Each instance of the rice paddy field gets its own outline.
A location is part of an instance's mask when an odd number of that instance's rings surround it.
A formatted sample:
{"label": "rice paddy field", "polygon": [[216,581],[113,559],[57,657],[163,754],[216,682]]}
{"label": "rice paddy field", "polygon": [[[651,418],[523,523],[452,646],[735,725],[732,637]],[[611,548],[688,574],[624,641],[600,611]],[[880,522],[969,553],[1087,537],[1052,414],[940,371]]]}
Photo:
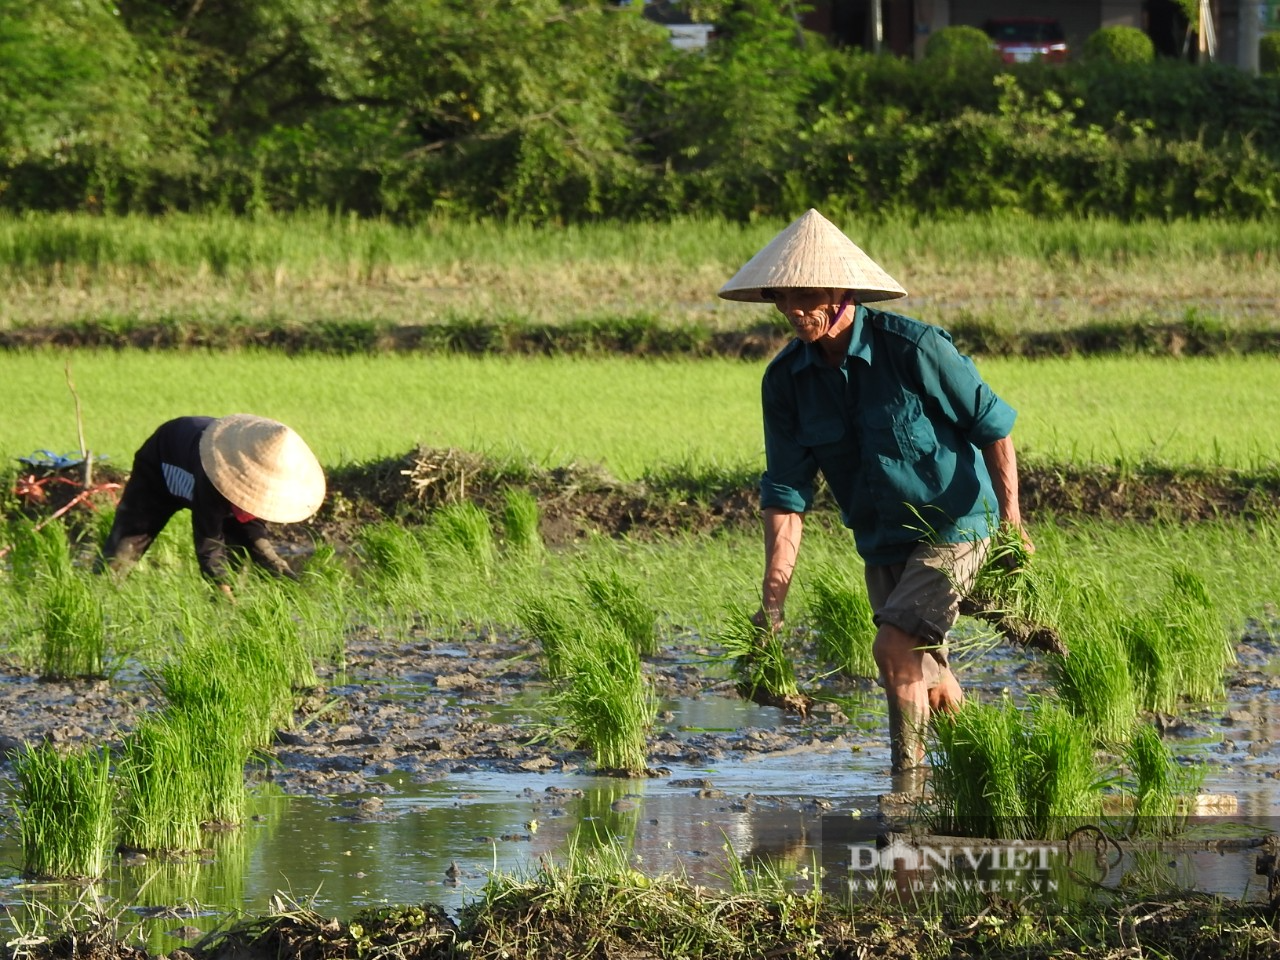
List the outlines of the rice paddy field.
{"label": "rice paddy field", "polygon": [[[1146,947],[1170,955],[1274,952],[1267,862],[1280,806],[1278,443],[1274,429],[1280,272],[1275,231],[1244,224],[1037,223],[1012,219],[841,226],[913,292],[902,312],[1021,341],[1070,333],[1065,350],[978,353],[979,370],[1019,412],[1013,439],[1035,477],[1104,477],[1103,487],[1028,517],[1037,550],[1020,575],[983,581],[989,615],[963,617],[951,645],[968,705],[930,736],[927,782],[889,777],[883,695],[875,683],[860,564],[830,508],[810,518],[784,632],[774,650],[744,658],[744,625],[758,603],[762,548],[748,502],[762,459],[758,388],[768,351],[543,349],[385,347],[398,329],[535,323],[581,330],[626,320],[633,332],[778,333],[766,309],[716,301],[717,286],[784,224],[689,223],[561,229],[439,223],[402,227],[320,217],[279,221],[0,219],[0,271],[10,292],[0,310],[0,451],[9,465],[0,550],[0,793],[0,891],[13,944],[56,944],[56,929],[97,924],[103,942],[208,958],[239,952],[398,956],[847,956],[874,954],[1044,956]],[[272,416],[298,429],[335,479],[322,523],[279,533],[298,584],[241,574],[235,605],[216,601],[198,575],[181,514],[125,581],[90,574],[94,546],[111,519],[110,489],[50,520],[74,483],[44,476],[32,498],[33,452],[94,453],[100,482],[120,475],[149,431],[171,416],[239,412]],[[1178,489],[1186,511],[1140,522],[1093,509],[1139,476]],[[624,491],[626,523],[590,527],[574,512],[605,489]],[[1049,623],[1070,648],[1067,656],[1019,645],[1004,626]],[[316,349],[277,349],[263,332],[278,324],[329,331]],[[351,499],[405,478],[436,489],[429,502]],[[1154,335],[1138,350],[1077,349],[1101,328]],[[714,488],[699,506],[666,492],[674,476]],[[1224,476],[1251,494],[1219,505],[1204,480]],[[147,350],[146,336],[179,326],[198,335]],[[378,335],[334,346],[365,323]]]}

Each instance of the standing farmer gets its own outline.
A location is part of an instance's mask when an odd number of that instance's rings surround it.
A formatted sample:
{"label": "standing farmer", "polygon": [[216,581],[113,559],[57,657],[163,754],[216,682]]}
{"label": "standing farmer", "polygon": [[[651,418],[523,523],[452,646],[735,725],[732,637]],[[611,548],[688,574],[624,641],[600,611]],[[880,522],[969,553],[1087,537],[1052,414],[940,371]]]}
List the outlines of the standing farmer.
{"label": "standing farmer", "polygon": [[923,732],[932,711],[955,709],[964,696],[948,664],[944,639],[959,615],[959,604],[985,558],[994,517],[1018,533],[1032,550],[1022,526],[1014,446],[1009,436],[1016,412],[995,394],[942,328],[865,305],[906,296],[906,291],[828,220],[812,209],[784,229],[720,289],[722,299],[773,302],[796,335],[766,367],[762,387],[766,468],[760,483],[766,563],[757,625],[779,628],[800,547],[803,517],[813,504],[815,479],[821,471],[864,562],[866,583],[877,629],[873,651],[887,695],[893,771],[915,768],[924,758]]}
{"label": "standing farmer", "polygon": [[191,509],[195,551],[201,573],[231,596],[229,561],[246,555],[275,576],[295,577],[271,544],[263,521],[289,523],[305,520],[317,511],[325,496],[325,475],[311,450],[296,432],[282,423],[258,416],[238,414],[219,418],[190,415],[163,422],[137,452],[98,565],[124,574],[146,551],[174,513],[183,508]]}

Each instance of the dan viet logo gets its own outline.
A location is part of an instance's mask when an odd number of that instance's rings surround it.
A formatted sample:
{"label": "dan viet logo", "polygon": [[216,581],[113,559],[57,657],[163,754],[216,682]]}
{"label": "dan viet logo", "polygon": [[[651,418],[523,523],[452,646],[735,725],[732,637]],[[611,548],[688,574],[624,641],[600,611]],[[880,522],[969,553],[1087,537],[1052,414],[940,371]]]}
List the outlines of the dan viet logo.
{"label": "dan viet logo", "polygon": [[849,844],[849,888],[868,890],[901,885],[906,880],[914,890],[975,890],[987,892],[1052,892],[1058,890],[1058,881],[1049,876],[1051,863],[1064,850],[1052,844],[1019,842],[930,845],[912,844],[896,837],[884,846],[869,844]]}

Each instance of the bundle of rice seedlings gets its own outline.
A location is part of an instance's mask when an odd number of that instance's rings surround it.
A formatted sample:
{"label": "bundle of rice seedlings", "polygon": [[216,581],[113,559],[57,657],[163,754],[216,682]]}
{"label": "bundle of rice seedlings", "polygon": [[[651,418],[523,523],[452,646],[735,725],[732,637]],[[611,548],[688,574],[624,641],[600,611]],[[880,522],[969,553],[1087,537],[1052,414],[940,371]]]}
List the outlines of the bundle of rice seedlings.
{"label": "bundle of rice seedlings", "polygon": [[808,617],[817,637],[817,654],[822,661],[833,664],[846,676],[858,678],[875,678],[879,672],[872,651],[876,630],[865,589],[850,587],[835,567],[829,566],[818,572],[809,585]]}
{"label": "bundle of rice seedlings", "polygon": [[634,645],[615,624],[608,620],[585,624],[578,642],[573,646],[567,665],[567,674],[550,696],[549,705],[563,720],[563,731],[591,752],[594,763],[600,769],[630,775],[643,775],[647,769],[647,740],[656,712],[656,701],[641,668],[641,662]]}
{"label": "bundle of rice seedlings", "polygon": [[39,527],[27,517],[18,516],[10,521],[8,541],[13,545],[8,555],[12,581],[20,591],[49,580],[60,580],[72,575],[72,552],[66,529],[61,520],[50,521]]}
{"label": "bundle of rice seedlings", "polygon": [[1225,672],[1235,661],[1235,653],[1223,621],[1201,578],[1183,565],[1171,570],[1171,583],[1160,599],[1125,620],[1122,633],[1139,687],[1141,705],[1148,711],[1175,714],[1183,701],[1200,704],[1222,701],[1225,695]]}
{"label": "bundle of rice seedlings", "polygon": [[452,558],[463,557],[478,573],[487,578],[492,574],[495,561],[495,542],[491,521],[483,509],[468,500],[442,506],[434,512],[427,534],[430,546]]}
{"label": "bundle of rice seedlings", "polygon": [[101,877],[114,844],[114,792],[110,776],[109,750],[80,749],[63,755],[50,745],[29,747],[14,758],[14,768],[18,783],[16,802],[22,850],[22,871],[25,876],[57,878]]}
{"label": "bundle of rice seedlings", "polygon": [[522,488],[508,488],[503,495],[503,512],[502,516],[505,540],[509,550],[517,554],[530,555],[540,554],[544,549],[544,544],[539,530],[540,512],[537,500],[530,492]]}
{"label": "bundle of rice seedlings", "polygon": [[657,610],[643,598],[639,586],[634,583],[625,581],[614,569],[604,573],[581,572],[579,579],[587,598],[594,609],[614,622],[631,641],[642,656],[655,654],[657,643],[656,632]]}
{"label": "bundle of rice seedlings", "polygon": [[411,602],[422,595],[424,585],[430,578],[430,559],[423,543],[413,531],[394,522],[387,521],[362,526],[359,531],[357,549],[363,561],[362,573],[376,595],[387,603]]}
{"label": "bundle of rice seedlings", "polygon": [[41,657],[41,674],[45,679],[100,678],[105,676],[106,644],[105,614],[102,600],[85,580],[70,570],[49,580],[43,598]]}
{"label": "bundle of rice seedlings", "polygon": [[721,646],[724,659],[730,660],[737,679],[737,690],[744,698],[763,705],[780,707],[806,717],[811,701],[800,690],[795,676],[794,667],[783,645],[781,631],[767,630],[756,625],[749,614],[739,606],[728,610],[726,621],[719,631],[708,637],[708,642]]}
{"label": "bundle of rice seedlings", "polygon": [[582,605],[564,597],[532,596],[518,603],[517,616],[522,626],[541,646],[544,673],[550,680],[567,677],[576,647],[582,642],[584,613]]}
{"label": "bundle of rice seedlings", "polygon": [[175,852],[190,851],[200,847],[202,800],[197,764],[196,737],[191,727],[191,715],[183,711],[162,711],[142,717],[136,729],[125,738],[117,771],[123,790],[120,824],[122,845],[128,849]]}
{"label": "bundle of rice seedlings", "polygon": [[934,796],[927,814],[934,829],[958,835],[1021,839],[1053,839],[1067,835],[1085,819],[1100,813],[1102,782],[1094,752],[1090,726],[1054,702],[1035,698],[1026,712],[1019,710],[1007,696],[996,704],[985,704],[971,698],[954,713],[935,718],[936,743],[932,750]]}
{"label": "bundle of rice seedlings", "polygon": [[1123,752],[1123,760],[1128,772],[1122,787],[1123,792],[1133,799],[1132,816],[1128,832],[1135,835],[1156,836],[1172,836],[1183,827],[1190,812],[1189,798],[1197,792],[1203,772],[1179,766],[1153,725],[1143,723],[1137,725]]}
{"label": "bundle of rice seedlings", "polygon": [[1049,658],[1050,676],[1059,697],[1073,715],[1088,722],[1099,742],[1122,743],[1126,741],[1139,708],[1137,686],[1131,672],[1129,658],[1119,625],[1111,621],[1092,619],[1081,621],[1072,633],[1070,656],[1053,656]]}

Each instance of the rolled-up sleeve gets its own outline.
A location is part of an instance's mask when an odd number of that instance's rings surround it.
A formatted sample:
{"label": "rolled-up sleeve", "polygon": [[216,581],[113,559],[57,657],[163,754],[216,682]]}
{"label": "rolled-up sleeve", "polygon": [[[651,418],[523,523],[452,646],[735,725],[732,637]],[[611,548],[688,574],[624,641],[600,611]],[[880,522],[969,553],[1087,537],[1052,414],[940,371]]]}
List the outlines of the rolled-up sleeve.
{"label": "rolled-up sleeve", "polygon": [[948,335],[940,329],[934,327],[918,344],[919,367],[924,395],[932,398],[941,412],[972,445],[980,449],[1006,437],[1012,432],[1017,412],[998,396],[982,378],[970,358],[959,353]]}
{"label": "rolled-up sleeve", "polygon": [[762,386],[762,401],[766,468],[760,480],[760,509],[773,507],[795,512],[805,512],[812,506],[818,463],[810,450],[799,443],[796,437],[796,413],[794,403],[772,376],[765,375]]}

